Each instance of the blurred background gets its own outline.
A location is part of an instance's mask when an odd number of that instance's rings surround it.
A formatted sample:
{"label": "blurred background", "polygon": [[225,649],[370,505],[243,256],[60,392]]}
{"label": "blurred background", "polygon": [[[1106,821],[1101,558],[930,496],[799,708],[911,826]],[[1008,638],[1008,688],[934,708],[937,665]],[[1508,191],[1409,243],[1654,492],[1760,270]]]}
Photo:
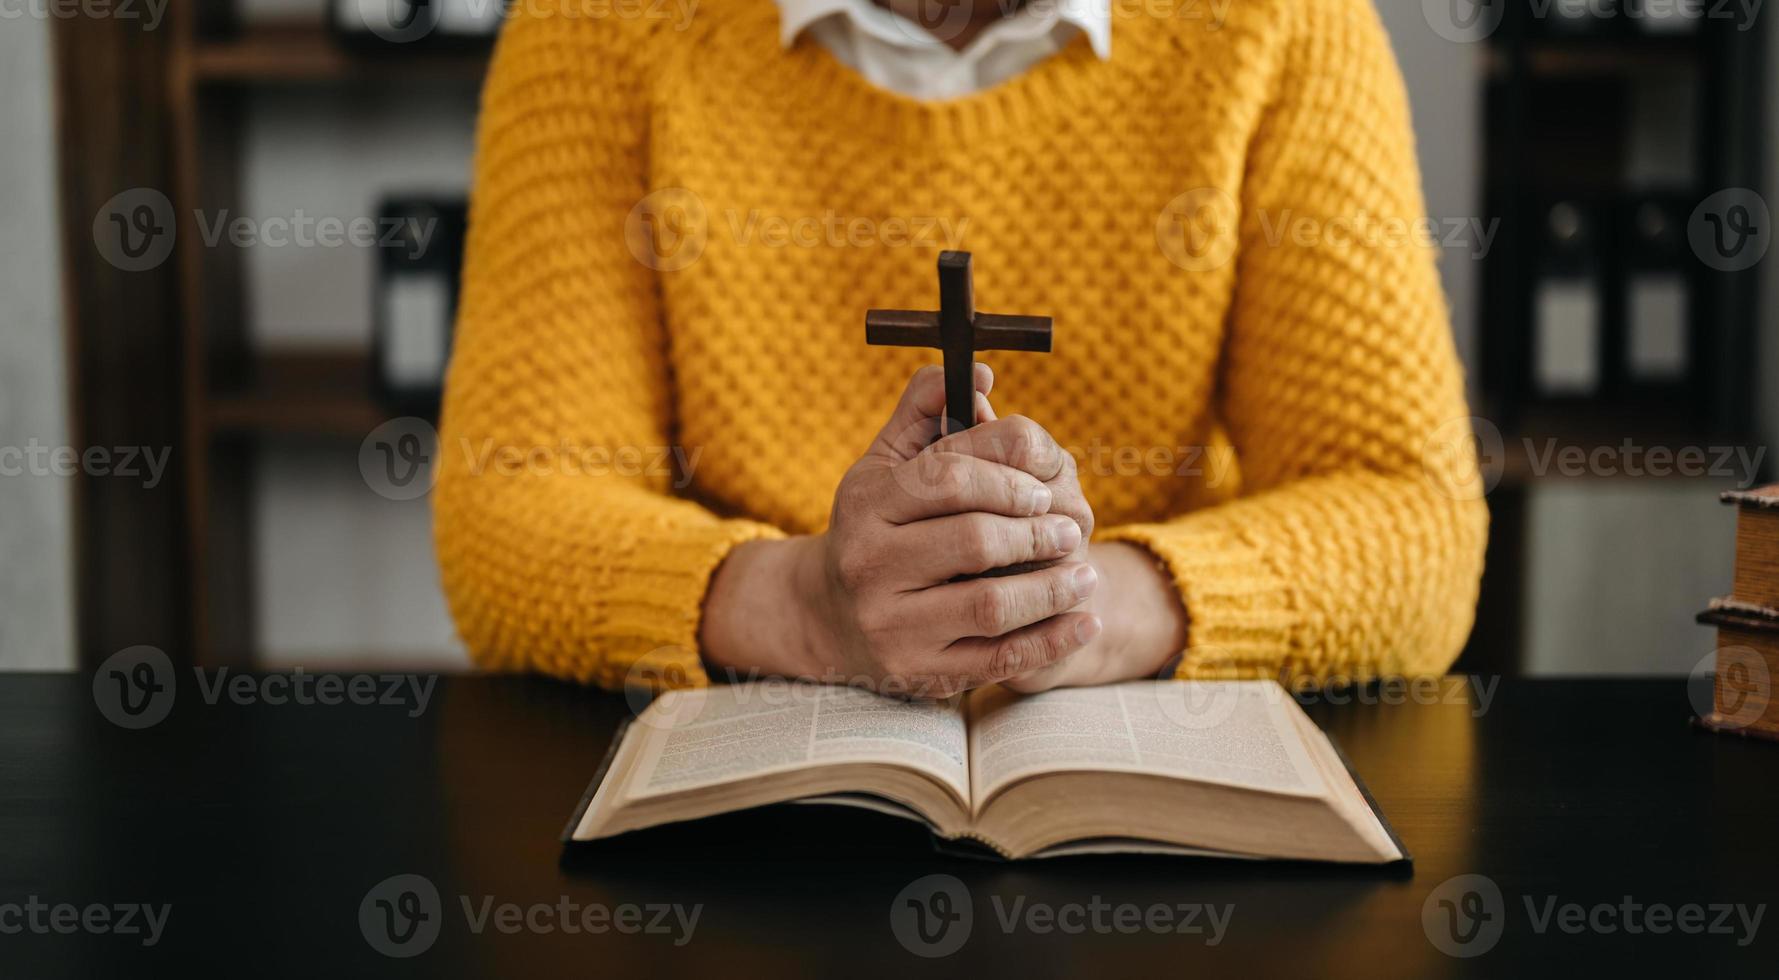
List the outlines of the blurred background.
{"label": "blurred background", "polygon": [[[431,548],[426,466],[453,305],[479,84],[502,10],[497,0],[14,0],[0,18],[0,298],[0,670],[90,667],[121,648],[149,642],[187,663],[268,667],[450,669],[468,666],[443,604]],[[1766,146],[1776,122],[1765,53],[1775,23],[1756,0],[1379,0],[1412,101],[1433,233],[1471,391],[1494,530],[1477,629],[1459,667],[1501,673],[1685,673],[1710,652],[1713,640],[1692,616],[1731,582],[1734,515],[1716,493],[1773,477],[1766,448],[1779,422],[1779,307],[1767,255],[1779,170]]]}

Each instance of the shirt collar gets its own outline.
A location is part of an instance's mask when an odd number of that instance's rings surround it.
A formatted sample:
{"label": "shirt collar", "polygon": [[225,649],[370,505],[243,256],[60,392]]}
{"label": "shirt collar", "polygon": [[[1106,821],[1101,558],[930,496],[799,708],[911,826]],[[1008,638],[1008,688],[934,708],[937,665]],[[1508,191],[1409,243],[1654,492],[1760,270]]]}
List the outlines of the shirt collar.
{"label": "shirt collar", "polygon": [[[904,47],[944,47],[943,43],[869,0],[776,0],[781,14],[781,44],[788,49],[811,24],[832,17],[845,17],[859,30],[887,43]],[[991,27],[970,48],[976,48],[987,38],[1015,39],[1039,35],[1061,24],[1073,26],[1087,36],[1096,56],[1103,61],[1110,59],[1111,37],[1110,0],[1028,0],[1016,14]]]}

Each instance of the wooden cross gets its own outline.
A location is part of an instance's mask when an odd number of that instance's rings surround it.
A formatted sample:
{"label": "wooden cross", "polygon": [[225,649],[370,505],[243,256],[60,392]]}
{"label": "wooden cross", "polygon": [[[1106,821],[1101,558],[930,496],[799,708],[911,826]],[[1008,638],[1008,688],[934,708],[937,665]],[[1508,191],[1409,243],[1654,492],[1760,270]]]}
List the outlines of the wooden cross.
{"label": "wooden cross", "polygon": [[946,251],[938,256],[940,307],[939,311],[869,310],[866,315],[867,343],[873,345],[938,348],[943,354],[946,400],[947,432],[961,431],[974,425],[973,363],[975,351],[1000,350],[1051,352],[1052,322],[1050,317],[976,313],[974,309],[970,252]]}

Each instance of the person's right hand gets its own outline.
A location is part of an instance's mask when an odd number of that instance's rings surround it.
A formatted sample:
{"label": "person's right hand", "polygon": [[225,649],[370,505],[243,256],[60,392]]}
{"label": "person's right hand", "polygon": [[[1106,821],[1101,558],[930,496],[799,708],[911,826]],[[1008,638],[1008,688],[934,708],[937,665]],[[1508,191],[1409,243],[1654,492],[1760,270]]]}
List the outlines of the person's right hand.
{"label": "person's right hand", "polygon": [[[945,412],[942,372],[933,366],[915,373],[886,426],[838,485],[827,532],[813,537],[745,544],[732,551],[711,587],[704,632],[707,662],[718,667],[753,669],[863,686],[901,697],[940,698],[1052,665],[1092,642],[1103,626],[1095,615],[1073,610],[1094,592],[1098,573],[1080,557],[1082,529],[1073,517],[1050,513],[1051,493],[1041,480],[1017,468],[969,455],[927,449]],[[977,421],[995,419],[986,397],[994,380],[986,365],[976,365]],[[1003,577],[977,577],[985,572],[1028,562],[1042,567]],[[796,620],[794,641],[779,628],[786,617]]]}
{"label": "person's right hand", "polygon": [[[1057,662],[1091,641],[1102,627],[1096,616],[1071,610],[1094,592],[1098,573],[1083,561],[1062,561],[1078,553],[1082,531],[1073,517],[1049,513],[1053,497],[1044,483],[1022,470],[969,455],[927,449],[945,410],[942,370],[931,366],[915,373],[886,426],[837,488],[828,531],[820,538],[820,588],[810,595],[811,618],[833,649],[836,669],[850,680],[862,677],[878,683],[884,693],[920,697],[944,697]],[[978,422],[995,419],[987,399],[994,378],[985,364],[976,367]],[[984,572],[1028,563],[1037,569],[1003,577],[979,577]]]}

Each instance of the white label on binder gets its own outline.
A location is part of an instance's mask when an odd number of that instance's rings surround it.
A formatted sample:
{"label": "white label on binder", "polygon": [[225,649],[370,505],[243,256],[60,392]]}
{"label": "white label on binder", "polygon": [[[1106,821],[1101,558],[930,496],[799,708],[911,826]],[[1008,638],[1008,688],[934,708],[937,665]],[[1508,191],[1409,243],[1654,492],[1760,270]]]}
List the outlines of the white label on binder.
{"label": "white label on binder", "polygon": [[1548,395],[1580,395],[1593,393],[1599,386],[1599,333],[1600,309],[1597,286],[1593,279],[1547,279],[1539,284],[1535,300],[1535,383],[1540,393]]}
{"label": "white label on binder", "polygon": [[1685,376],[1688,358],[1687,342],[1688,292],[1684,279],[1676,273],[1646,273],[1633,276],[1628,289],[1629,363],[1632,376],[1638,378],[1670,379]]}
{"label": "white label on binder", "polygon": [[450,311],[449,285],[443,272],[397,274],[386,281],[384,293],[386,324],[381,370],[386,383],[394,387],[429,387],[437,384],[442,377],[446,360],[446,341]]}

